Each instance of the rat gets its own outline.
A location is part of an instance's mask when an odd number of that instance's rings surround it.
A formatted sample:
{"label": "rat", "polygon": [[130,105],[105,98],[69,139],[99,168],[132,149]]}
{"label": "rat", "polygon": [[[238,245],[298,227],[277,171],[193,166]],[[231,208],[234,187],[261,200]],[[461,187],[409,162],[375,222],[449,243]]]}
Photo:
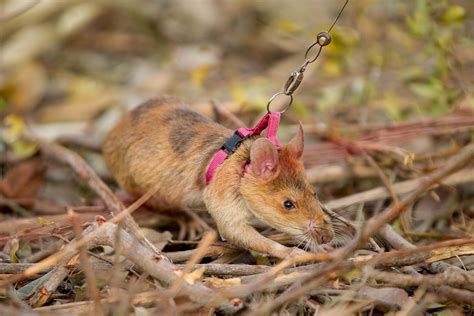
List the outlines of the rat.
{"label": "rat", "polygon": [[253,136],[244,140],[235,151],[215,171],[211,181],[206,184],[205,173],[214,155],[234,132],[191,109],[178,99],[163,98],[147,101],[126,114],[107,135],[103,147],[104,158],[111,173],[122,188],[133,196],[139,197],[156,185],[160,187],[148,202],[153,209],[167,211],[201,209],[205,207],[212,217],[222,238],[242,248],[282,258],[306,253],[303,249],[285,246],[262,235],[250,224],[254,217],[279,231],[286,233],[311,250],[316,250],[319,245],[327,243],[333,238],[334,232],[329,216],[322,210],[313,188],[306,178],[302,157],[304,146],[303,130],[301,125],[295,136],[285,145],[277,149],[271,141],[262,136]]}

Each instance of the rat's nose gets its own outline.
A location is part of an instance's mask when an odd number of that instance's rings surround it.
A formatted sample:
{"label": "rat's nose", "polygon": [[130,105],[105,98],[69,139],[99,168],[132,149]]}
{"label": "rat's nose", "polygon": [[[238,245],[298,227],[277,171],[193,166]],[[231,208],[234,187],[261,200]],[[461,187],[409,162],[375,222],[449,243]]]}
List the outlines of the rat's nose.
{"label": "rat's nose", "polygon": [[324,244],[330,242],[333,238],[334,233],[333,232],[332,228],[328,225],[326,221],[322,224],[318,224],[315,220],[310,220],[308,224],[308,230],[312,236],[314,236],[316,240],[317,240],[319,244]]}
{"label": "rat's nose", "polygon": [[333,238],[333,233],[332,229],[331,229],[324,228],[319,231],[319,238],[318,238],[321,244],[325,244],[330,242]]}

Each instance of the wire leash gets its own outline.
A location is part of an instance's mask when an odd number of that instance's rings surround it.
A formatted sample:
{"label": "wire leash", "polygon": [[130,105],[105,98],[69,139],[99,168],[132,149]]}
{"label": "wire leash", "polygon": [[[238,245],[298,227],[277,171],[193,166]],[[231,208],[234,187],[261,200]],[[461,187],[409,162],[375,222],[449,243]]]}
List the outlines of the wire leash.
{"label": "wire leash", "polygon": [[[280,148],[280,144],[277,135],[281,114],[288,110],[293,102],[293,94],[297,89],[301,83],[304,77],[304,72],[307,66],[317,60],[321,53],[323,47],[328,45],[331,41],[331,37],[330,32],[335,25],[341,15],[349,0],[346,0],[344,4],[328,31],[321,32],[316,36],[316,41],[309,46],[305,53],[305,60],[298,70],[292,72],[286,82],[282,91],[278,92],[271,97],[267,104],[267,112],[253,128],[240,128],[236,130],[232,136],[228,138],[218,151],[214,155],[205,173],[205,181],[207,186],[210,183],[216,170],[228,157],[234,153],[243,141],[254,135],[259,135],[266,129],[266,138],[274,144],[275,148]],[[280,111],[270,111],[270,105],[279,95],[285,95],[289,97],[289,103]],[[315,56],[311,58],[308,57],[314,46],[319,46],[318,50]],[[248,161],[242,166],[243,174],[248,169],[249,163]]]}
{"label": "wire leash", "polygon": [[[282,91],[278,92],[271,96],[267,103],[267,112],[270,113],[271,112],[270,107],[271,103],[280,95],[285,95],[289,97],[289,100],[285,107],[278,113],[282,114],[288,110],[291,106],[293,102],[293,93],[297,90],[301,83],[304,77],[304,73],[308,65],[316,61],[319,57],[322,51],[323,47],[329,45],[332,40],[330,33],[342,14],[349,1],[350,0],[346,0],[332,24],[328,30],[329,31],[324,31],[317,34],[316,41],[311,44],[307,49],[304,56],[305,59],[302,65],[296,70],[291,73],[284,86]],[[317,51],[314,57],[310,58],[308,56],[315,46],[318,46]]]}

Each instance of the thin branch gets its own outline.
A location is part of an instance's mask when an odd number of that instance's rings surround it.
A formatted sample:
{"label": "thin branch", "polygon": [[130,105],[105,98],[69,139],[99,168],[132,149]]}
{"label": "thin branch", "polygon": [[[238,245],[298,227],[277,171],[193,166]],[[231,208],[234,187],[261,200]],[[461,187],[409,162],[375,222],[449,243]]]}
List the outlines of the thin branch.
{"label": "thin branch", "polygon": [[[364,203],[384,199],[390,197],[390,195],[385,187],[380,187],[351,195],[325,203],[326,206],[332,209],[341,209],[359,203]],[[432,183],[434,184],[455,185],[474,181],[474,168],[467,168],[467,169],[453,174],[445,178],[438,182]],[[417,179],[399,182],[392,185],[395,194],[400,195],[406,194],[414,191],[420,187],[426,179],[426,177],[422,177]],[[443,167],[438,170],[444,169]]]}
{"label": "thin branch", "polygon": [[233,125],[234,129],[235,128],[247,127],[245,126],[247,125],[231,112],[229,111],[224,107],[223,107],[213,100],[210,101],[214,113],[217,118],[222,117]]}
{"label": "thin branch", "polygon": [[[104,315],[104,312],[100,304],[100,297],[99,292],[97,288],[97,282],[94,273],[93,269],[88,258],[87,249],[83,246],[79,247],[79,256],[81,264],[84,268],[84,272],[87,284],[87,286],[90,298],[94,301],[94,314],[99,315]],[[72,210],[68,210],[68,214],[71,219],[76,239],[80,240],[82,237],[82,229],[79,220],[78,216]]]}
{"label": "thin branch", "polygon": [[217,233],[214,231],[210,231],[204,235],[198,246],[196,250],[185,266],[179,278],[170,286],[169,291],[175,295],[185,281],[186,274],[190,273],[194,264],[196,264],[206,255],[206,251],[209,246],[215,241],[217,237]]}
{"label": "thin branch", "polygon": [[362,227],[359,237],[352,241],[344,247],[336,251],[332,254],[335,258],[348,256],[351,253],[361,244],[367,241],[369,237],[373,236],[381,227],[395,219],[398,216],[417,200],[416,199],[426,192],[431,187],[439,182],[450,174],[462,168],[463,166],[472,161],[474,154],[474,144],[469,144],[460,153],[448,160],[448,162],[441,168],[426,176],[419,179],[419,187],[412,193],[395,205],[393,204],[376,216],[368,220],[367,224]]}
{"label": "thin branch", "polygon": [[[78,247],[83,246],[88,249],[100,245],[105,245],[113,247],[116,239],[117,229],[117,225],[110,222],[106,222],[100,225],[101,221],[85,229],[83,238],[75,241],[64,247],[60,254],[51,256],[27,269],[20,275],[16,275],[9,279],[0,281],[0,287],[22,279],[27,276],[40,271],[51,265],[51,262],[57,262],[58,259],[62,259],[51,272],[51,278],[56,282],[47,282],[48,284],[43,286],[49,294],[55,289],[68,273],[67,263],[75,256]],[[179,278],[173,271],[177,270],[176,266],[158,256],[149,248],[139,242],[137,238],[124,230],[120,230],[121,253],[133,262],[145,272],[151,276],[167,284],[172,284]],[[213,298],[213,291],[200,283],[190,284],[186,282],[182,284],[180,294],[189,296],[195,303],[205,304]]]}

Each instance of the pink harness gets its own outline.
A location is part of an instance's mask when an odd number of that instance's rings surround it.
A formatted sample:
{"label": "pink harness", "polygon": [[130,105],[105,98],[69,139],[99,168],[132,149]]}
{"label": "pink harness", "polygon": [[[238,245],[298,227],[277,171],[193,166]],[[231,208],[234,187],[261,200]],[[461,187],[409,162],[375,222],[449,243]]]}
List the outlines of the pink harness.
{"label": "pink harness", "polygon": [[229,138],[226,141],[218,152],[213,157],[206,173],[206,184],[209,184],[217,167],[221,165],[232,153],[234,153],[241,143],[246,139],[254,135],[260,135],[263,130],[267,129],[266,136],[275,146],[276,148],[280,148],[280,144],[277,135],[281,113],[279,112],[269,112],[252,128],[240,128]]}

